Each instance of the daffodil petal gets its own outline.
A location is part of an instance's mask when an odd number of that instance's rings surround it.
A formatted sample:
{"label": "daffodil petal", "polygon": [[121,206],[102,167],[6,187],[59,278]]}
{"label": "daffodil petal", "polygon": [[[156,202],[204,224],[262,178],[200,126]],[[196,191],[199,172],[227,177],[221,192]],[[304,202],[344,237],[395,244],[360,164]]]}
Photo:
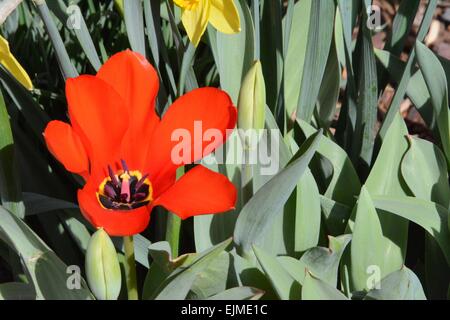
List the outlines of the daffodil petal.
{"label": "daffodil petal", "polygon": [[241,29],[240,24],[240,19],[238,11],[234,3],[234,0],[210,0],[211,4],[210,14],[209,21],[217,30],[223,33],[230,34],[238,33]]}
{"label": "daffodil petal", "polygon": [[12,54],[9,49],[9,45],[6,39],[0,36],[0,62],[19,82],[25,87],[29,90],[34,89],[30,78],[27,73],[16,59]]}
{"label": "daffodil petal", "polygon": [[210,11],[210,4],[209,0],[200,0],[198,4],[194,9],[190,10],[184,9],[182,13],[182,22],[184,26],[188,36],[194,46],[197,46],[200,40],[206,29],[208,23],[208,19]]}

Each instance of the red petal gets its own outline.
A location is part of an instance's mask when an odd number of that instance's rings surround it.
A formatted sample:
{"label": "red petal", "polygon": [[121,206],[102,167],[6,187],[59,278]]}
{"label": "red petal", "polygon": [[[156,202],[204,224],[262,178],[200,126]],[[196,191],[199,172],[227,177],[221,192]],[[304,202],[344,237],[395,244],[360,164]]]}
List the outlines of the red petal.
{"label": "red petal", "polygon": [[[151,176],[155,180],[157,175],[165,174],[168,170],[172,170],[181,164],[175,164],[171,156],[172,151],[176,145],[180,145],[180,141],[172,141],[172,135],[177,129],[181,129],[190,135],[191,139],[186,146],[187,150],[190,155],[183,164],[191,163],[202,158],[219,146],[226,140],[226,130],[235,128],[236,121],[236,110],[228,94],[221,90],[214,88],[202,88],[191,91],[174,102],[170,107],[155,130],[150,147],[148,157],[150,167],[149,169]],[[203,134],[210,129],[217,129],[220,137],[211,141],[203,141]],[[199,133],[194,131],[195,125],[196,123]],[[208,151],[205,153],[206,146]]]}
{"label": "red petal", "polygon": [[147,206],[132,210],[109,210],[102,207],[99,202],[96,195],[96,188],[93,183],[88,182],[84,188],[78,191],[78,200],[81,212],[87,220],[97,228],[103,227],[107,233],[112,236],[128,236],[140,233],[146,228],[150,220],[150,212]]}
{"label": "red petal", "polygon": [[[145,161],[141,151],[135,158],[130,156],[137,149],[146,150],[142,145],[145,140],[149,141],[152,133],[159,120],[155,110],[155,100],[157,96],[159,87],[159,81],[157,73],[148,61],[141,54],[128,50],[113,55],[100,69],[97,76],[112,86],[115,90],[122,98],[129,112],[131,125],[127,134],[127,138],[124,139],[125,147],[124,151],[129,157],[129,166],[138,167],[142,165],[139,160]],[[140,147],[136,148],[136,141],[139,141]],[[139,163],[133,163],[136,159]]]}
{"label": "red petal", "polygon": [[88,154],[92,165],[97,165],[104,166],[116,160],[119,156],[121,141],[129,125],[128,114],[124,103],[122,99],[112,87],[102,80],[96,77],[87,75],[83,75],[76,78],[68,79],[66,85],[66,92],[69,108],[69,113],[73,129],[76,131],[84,145]]}
{"label": "red petal", "polygon": [[48,123],[44,133],[44,137],[49,150],[59,162],[61,162],[68,171],[85,176],[89,170],[89,161],[84,147],[80,139],[69,124],[59,121],[52,121]]}
{"label": "red petal", "polygon": [[181,217],[183,219],[196,215],[218,213],[228,211],[234,209],[237,197],[237,192],[234,186],[225,176],[210,170],[200,165],[198,165],[183,176],[171,187],[165,192],[152,204],[153,206],[160,205]]}

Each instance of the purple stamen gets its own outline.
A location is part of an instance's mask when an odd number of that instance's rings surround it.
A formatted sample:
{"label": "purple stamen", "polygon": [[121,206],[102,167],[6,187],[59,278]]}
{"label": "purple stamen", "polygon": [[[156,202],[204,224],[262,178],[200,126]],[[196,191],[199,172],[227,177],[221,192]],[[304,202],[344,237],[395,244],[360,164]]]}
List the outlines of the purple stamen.
{"label": "purple stamen", "polygon": [[129,169],[125,161],[126,160],[121,159],[122,169],[123,167],[124,171],[128,173],[129,171]]}
{"label": "purple stamen", "polygon": [[146,174],[136,183],[135,190],[136,192],[139,191],[140,187],[141,188],[145,181],[148,176],[148,174]]}
{"label": "purple stamen", "polygon": [[112,169],[111,166],[108,165],[108,172],[112,182],[114,185],[114,186],[118,187],[119,186],[119,182]]}
{"label": "purple stamen", "polygon": [[142,193],[137,193],[134,195],[134,199],[135,201],[139,201],[142,200],[146,198],[146,194],[141,192]]}
{"label": "purple stamen", "polygon": [[104,191],[107,196],[113,199],[117,196],[117,195],[114,189],[111,185],[106,184],[104,187]]}

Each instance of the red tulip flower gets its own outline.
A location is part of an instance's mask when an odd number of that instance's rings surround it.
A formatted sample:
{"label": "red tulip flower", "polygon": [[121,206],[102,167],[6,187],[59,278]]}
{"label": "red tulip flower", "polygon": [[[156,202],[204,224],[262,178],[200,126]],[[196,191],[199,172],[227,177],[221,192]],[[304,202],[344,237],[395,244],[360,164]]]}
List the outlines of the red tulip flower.
{"label": "red tulip flower", "polygon": [[[215,88],[202,88],[191,91],[174,102],[160,120],[154,108],[159,86],[157,73],[144,57],[137,53],[128,50],[114,55],[102,67],[96,76],[84,75],[68,80],[66,86],[70,124],[59,121],[50,121],[44,133],[48,148],[67,170],[83,177],[87,183],[78,192],[78,201],[82,213],[95,227],[103,228],[112,236],[128,236],[142,232],[149,224],[152,207],[162,206],[184,219],[194,215],[224,212],[234,208],[236,200],[236,189],[227,178],[200,165],[196,166],[176,181],[176,167],[198,161],[224,142],[227,130],[234,128],[236,123],[236,109],[225,92]],[[172,160],[172,150],[179,142],[172,139],[173,131],[182,129],[194,135],[194,125],[201,120],[202,130],[215,129],[221,133],[221,137],[212,141],[200,141],[201,155],[194,153],[182,164]],[[192,140],[190,144],[192,151],[199,141]]]}

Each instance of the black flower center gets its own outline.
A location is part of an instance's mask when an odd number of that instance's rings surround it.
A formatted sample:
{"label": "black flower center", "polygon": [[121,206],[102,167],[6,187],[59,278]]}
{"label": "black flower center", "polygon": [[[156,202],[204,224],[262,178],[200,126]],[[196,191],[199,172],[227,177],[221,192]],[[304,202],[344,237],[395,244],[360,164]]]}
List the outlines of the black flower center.
{"label": "black flower center", "polygon": [[150,182],[147,177],[149,175],[144,175],[139,171],[135,170],[131,172],[126,164],[122,159],[122,169],[115,173],[109,165],[108,170],[109,176],[105,178],[100,185],[97,193],[98,199],[102,206],[107,209],[120,210],[132,210],[146,205],[152,201],[152,187]]}

